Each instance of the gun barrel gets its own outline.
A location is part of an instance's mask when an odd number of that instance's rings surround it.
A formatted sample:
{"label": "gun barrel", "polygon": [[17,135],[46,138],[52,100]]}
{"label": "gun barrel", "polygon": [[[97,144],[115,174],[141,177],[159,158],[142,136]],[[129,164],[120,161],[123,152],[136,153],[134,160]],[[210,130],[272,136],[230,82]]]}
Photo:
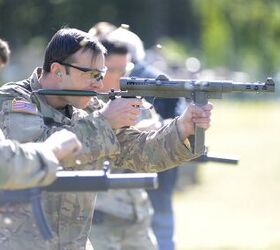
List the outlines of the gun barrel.
{"label": "gun barrel", "polygon": [[150,173],[144,174],[140,173],[124,174],[109,174],[102,171],[57,171],[57,179],[50,185],[42,188],[44,190],[50,192],[86,192],[105,191],[109,189],[132,189],[139,188],[150,189],[156,189],[158,184],[157,179],[157,173]]}
{"label": "gun barrel", "polygon": [[35,93],[39,95],[49,95],[66,96],[95,96],[99,95],[98,93],[94,91],[80,90],[74,90],[68,89],[70,90],[65,89],[61,90],[57,89],[37,89],[39,90],[34,90],[33,93]]}
{"label": "gun barrel", "polygon": [[261,82],[251,83],[249,82],[245,83],[239,82],[233,82],[233,86],[232,91],[241,92],[274,92],[275,90],[275,84],[272,78],[267,78],[266,82],[262,83]]}
{"label": "gun barrel", "polygon": [[155,189],[158,187],[157,174],[155,173],[143,174],[139,174],[127,173],[125,174],[112,174],[108,176],[109,182],[109,188],[114,189],[127,188],[140,188],[151,189]]}

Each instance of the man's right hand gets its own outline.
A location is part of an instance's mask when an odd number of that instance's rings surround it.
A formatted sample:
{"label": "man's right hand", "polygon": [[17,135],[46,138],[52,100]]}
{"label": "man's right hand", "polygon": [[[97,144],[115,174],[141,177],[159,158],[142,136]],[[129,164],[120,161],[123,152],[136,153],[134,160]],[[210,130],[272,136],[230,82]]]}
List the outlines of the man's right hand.
{"label": "man's right hand", "polygon": [[207,105],[201,106],[201,107],[194,104],[190,104],[179,117],[177,123],[179,134],[182,140],[183,141],[191,135],[195,134],[195,125],[199,127],[204,129],[208,129],[210,127],[210,123],[211,111],[213,109],[213,105],[210,103],[205,104]]}
{"label": "man's right hand", "polygon": [[116,129],[121,128],[127,126],[132,126],[136,124],[138,120],[140,113],[141,112],[140,107],[142,107],[142,103],[141,99],[133,98],[116,98],[116,99],[107,103],[106,104],[100,111],[100,112],[107,120],[110,124],[112,128]]}
{"label": "man's right hand", "polygon": [[82,145],[81,143],[75,134],[65,129],[63,129],[51,135],[43,144],[51,150],[54,154],[58,160],[62,160],[67,157],[75,155],[81,150]]}

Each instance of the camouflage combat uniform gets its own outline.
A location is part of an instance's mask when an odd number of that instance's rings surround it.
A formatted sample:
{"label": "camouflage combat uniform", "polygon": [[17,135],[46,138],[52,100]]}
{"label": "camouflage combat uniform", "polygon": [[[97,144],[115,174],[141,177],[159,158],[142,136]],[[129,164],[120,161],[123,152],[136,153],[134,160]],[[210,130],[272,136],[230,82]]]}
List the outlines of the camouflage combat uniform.
{"label": "camouflage combat uniform", "polygon": [[[92,227],[89,236],[89,238],[93,245],[95,250],[109,250],[120,249],[125,250],[136,249],[154,250],[158,249],[156,239],[151,227],[151,221],[153,210],[147,193],[145,189],[133,189],[129,190],[110,190],[106,192],[98,192],[96,201]],[[149,120],[148,125],[152,122],[153,127],[159,121],[159,117],[154,111],[153,113],[148,109],[142,111],[139,120],[142,120],[142,124],[138,122],[137,127],[142,129],[143,122]],[[112,172],[120,172],[120,170],[113,169]],[[102,100],[106,102],[106,98],[102,97]],[[91,109],[91,104],[90,104],[87,111]],[[152,105],[147,103],[146,107]]]}
{"label": "camouflage combat uniform", "polygon": [[145,250],[157,249],[157,243],[150,226],[151,222],[152,208],[146,192],[142,189],[136,189],[134,190],[110,190],[107,192],[98,193],[95,209],[92,228],[89,237],[93,245],[95,250],[121,249],[125,250],[134,249],[147,249]]}
{"label": "camouflage combat uniform", "polygon": [[0,141],[0,189],[15,189],[28,188],[36,186],[42,186],[47,185],[54,181],[56,174],[57,169],[59,165],[57,160],[53,153],[45,147],[40,147],[40,145],[28,143],[29,144],[20,144],[16,142],[9,140]]}
{"label": "camouflage combat uniform", "polygon": [[[63,110],[57,110],[47,104],[45,98],[35,94],[31,95],[31,91],[40,88],[38,79],[42,69],[36,69],[29,79],[15,83],[8,83],[0,88],[0,104],[1,108],[0,125],[6,137],[10,139],[16,139],[21,142],[34,141],[43,141],[53,133],[63,128],[73,131],[82,143],[83,149],[78,159],[67,160],[64,167],[79,169],[94,169],[102,167],[97,165],[95,161],[105,158],[113,162],[121,168],[129,168],[137,172],[150,172],[161,171],[179,164],[194,157],[190,149],[180,141],[175,120],[158,131],[148,132],[141,132],[133,128],[114,131],[98,110],[88,115],[85,111],[68,106]],[[0,235],[0,246],[7,250],[28,249],[49,249],[53,250],[57,249],[74,250],[84,249],[92,221],[95,194],[91,193],[44,193],[42,198],[43,206],[52,229],[58,236],[50,242],[44,242],[34,225],[34,221],[30,205],[22,205],[12,216],[13,223],[9,227],[1,224]],[[97,109],[101,107],[99,101],[95,99]]]}

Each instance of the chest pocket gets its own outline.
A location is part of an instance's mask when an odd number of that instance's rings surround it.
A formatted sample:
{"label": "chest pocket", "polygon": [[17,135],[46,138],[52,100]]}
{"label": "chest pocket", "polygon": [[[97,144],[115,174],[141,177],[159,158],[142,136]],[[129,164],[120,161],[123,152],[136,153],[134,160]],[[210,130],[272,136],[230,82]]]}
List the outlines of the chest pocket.
{"label": "chest pocket", "polygon": [[[3,131],[7,139],[17,140],[22,143],[25,142],[35,141],[42,135],[45,126],[42,118],[39,114],[35,106],[31,109],[32,107],[26,110],[24,109],[14,109],[12,105],[11,106],[11,101],[7,101],[9,102],[4,103],[2,108],[2,112],[0,126]],[[35,104],[27,103],[33,105]]]}

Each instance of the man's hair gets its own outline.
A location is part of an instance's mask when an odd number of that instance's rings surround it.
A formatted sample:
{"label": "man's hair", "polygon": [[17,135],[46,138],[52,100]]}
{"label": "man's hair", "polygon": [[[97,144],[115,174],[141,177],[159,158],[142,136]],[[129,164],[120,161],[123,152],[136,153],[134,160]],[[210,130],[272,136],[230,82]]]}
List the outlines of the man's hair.
{"label": "man's hair", "polygon": [[10,55],[10,51],[9,46],[7,42],[1,39],[0,40],[0,67],[2,63],[4,66],[9,60]]}
{"label": "man's hair", "polygon": [[116,29],[117,29],[117,27],[111,23],[103,21],[96,23],[93,27],[92,25],[91,29],[87,32],[97,38],[99,41],[105,39],[107,35]]}
{"label": "man's hair", "polygon": [[105,56],[109,56],[114,54],[123,55],[127,55],[129,52],[127,46],[125,44],[117,42],[112,42],[105,39],[100,41],[102,44],[106,49],[107,53],[106,52]]}
{"label": "man's hair", "polygon": [[108,22],[100,22],[96,24],[89,30],[89,33],[95,37],[100,41],[105,40],[114,44],[115,43],[121,44],[127,48],[131,56],[132,62],[136,63],[140,62],[144,59],[145,55],[145,51],[143,43],[139,36],[129,30],[129,25],[125,24],[123,24],[119,27],[118,28],[114,25]]}
{"label": "man's hair", "polygon": [[66,62],[71,63],[71,56],[79,50],[82,49],[85,51],[88,50],[92,50],[94,56],[101,54],[105,54],[106,50],[102,44],[94,38],[87,33],[78,29],[72,28],[62,28],[56,32],[48,44],[46,48],[44,60],[43,69],[46,72],[50,72],[50,68],[52,63],[57,62]]}
{"label": "man's hair", "polygon": [[106,39],[112,42],[116,42],[123,43],[128,49],[131,55],[133,63],[137,63],[143,61],[145,56],[145,52],[143,43],[139,36],[127,29],[130,27],[127,25],[123,25],[111,32],[106,36]]}
{"label": "man's hair", "polygon": [[124,42],[115,41],[111,41],[107,38],[110,33],[117,29],[118,28],[114,25],[108,22],[97,22],[88,32],[89,34],[99,40],[106,49],[107,50],[107,54],[105,55],[109,56],[113,54],[125,55],[129,52],[128,48]]}

